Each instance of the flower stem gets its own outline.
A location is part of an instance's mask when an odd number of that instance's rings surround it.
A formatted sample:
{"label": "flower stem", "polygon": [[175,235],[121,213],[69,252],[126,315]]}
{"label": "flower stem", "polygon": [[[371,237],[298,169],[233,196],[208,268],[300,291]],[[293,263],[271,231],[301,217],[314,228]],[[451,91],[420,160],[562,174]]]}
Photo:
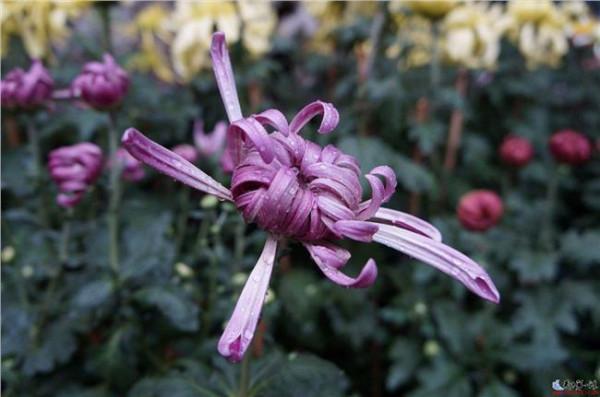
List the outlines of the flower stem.
{"label": "flower stem", "polygon": [[437,90],[440,85],[441,78],[440,59],[440,41],[439,26],[437,22],[432,22],[432,50],[430,66],[430,98],[434,103],[434,96]]}
{"label": "flower stem", "polygon": [[244,356],[241,366],[240,374],[239,397],[249,397],[249,391],[250,379],[249,375],[250,363],[250,358],[251,354],[248,350]]}
{"label": "flower stem", "polygon": [[558,187],[561,171],[560,167],[553,167],[548,183],[547,189],[545,214],[544,214],[542,231],[540,235],[542,245],[549,249],[553,249],[554,233],[554,226],[553,221],[558,191]]}
{"label": "flower stem", "polygon": [[181,253],[187,229],[188,216],[189,206],[189,190],[186,188],[182,188],[179,193],[179,202],[180,206],[179,211],[179,215],[177,220],[176,229],[177,236],[176,237],[176,252],[178,256]]}
{"label": "flower stem", "polygon": [[112,46],[111,25],[110,4],[100,4],[96,6],[98,6],[101,19],[103,34],[103,41],[104,39],[103,46],[105,51],[112,54]]}
{"label": "flower stem", "polygon": [[109,264],[116,278],[119,270],[119,237],[118,233],[119,219],[119,211],[121,190],[120,181],[121,168],[116,163],[116,154],[118,147],[118,133],[116,125],[116,114],[112,111],[108,112],[109,120],[109,133],[108,137],[109,143],[109,158],[113,163],[110,168],[109,181],[109,187],[110,195],[107,221],[109,230]]}
{"label": "flower stem", "polygon": [[69,250],[70,235],[71,225],[71,220],[73,212],[72,208],[67,208],[67,215],[64,221],[63,225],[60,245],[59,250],[59,259],[62,266],[67,262],[68,258]]}
{"label": "flower stem", "polygon": [[34,192],[39,198],[39,202],[37,206],[40,223],[43,227],[48,227],[48,216],[46,210],[47,207],[44,198],[42,186],[43,186],[42,175],[41,154],[39,137],[30,114],[24,117],[29,142],[31,159],[31,175],[33,180]]}

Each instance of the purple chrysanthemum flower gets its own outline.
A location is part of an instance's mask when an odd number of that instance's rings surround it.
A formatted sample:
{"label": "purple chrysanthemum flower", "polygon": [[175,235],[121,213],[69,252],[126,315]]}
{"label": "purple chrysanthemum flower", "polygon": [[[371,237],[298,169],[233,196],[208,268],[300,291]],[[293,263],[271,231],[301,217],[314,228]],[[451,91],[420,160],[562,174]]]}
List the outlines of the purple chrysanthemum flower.
{"label": "purple chrysanthemum flower", "polygon": [[[303,244],[326,277],[341,286],[362,288],[373,284],[377,274],[376,262],[370,258],[356,278],[345,275],[341,270],[350,258],[350,252],[336,244],[336,240],[347,238],[363,242],[376,241],[423,261],[452,276],[478,295],[493,302],[499,302],[499,293],[487,273],[471,259],[441,242],[440,232],[427,222],[408,214],[381,207],[395,193],[396,176],[389,166],[378,166],[365,175],[373,191],[370,199],[362,201],[359,164],[356,159],[329,145],[323,148],[301,137],[299,132],[314,116],[323,115],[318,133],[330,133],[338,125],[339,115],[333,105],[319,101],[307,105],[289,123],[280,111],[273,109],[248,117],[242,116],[224,35],[215,32],[211,50],[214,70],[221,95],[231,124],[227,132],[227,150],[231,155],[234,166],[231,191],[176,154],[155,143],[133,128],[128,129],[123,136],[123,144],[134,157],[183,183],[224,200],[233,201],[247,222],[254,222],[269,233],[264,249],[246,283],[218,345],[219,352],[232,361],[239,361],[249,346],[255,331],[273,268],[278,240],[283,237],[296,239]],[[266,130],[266,125],[275,129],[270,135]]]}
{"label": "purple chrysanthemum flower", "polygon": [[27,109],[39,106],[52,97],[54,83],[48,71],[39,60],[34,60],[29,70],[26,72],[19,68],[10,71],[0,83],[0,94],[2,107],[12,109],[17,107]]}
{"label": "purple chrysanthemum flower", "polygon": [[204,156],[211,156],[220,153],[219,163],[224,172],[231,173],[234,168],[233,160],[230,152],[224,149],[227,131],[227,123],[223,121],[218,122],[215,126],[213,131],[207,134],[204,130],[202,121],[198,120],[194,123],[194,143],[200,154]]}
{"label": "purple chrysanthemum flower", "polygon": [[127,181],[134,182],[140,181],[145,176],[145,171],[142,163],[130,154],[127,150],[123,148],[119,148],[115,155],[117,164],[116,165],[122,167],[122,174],[123,178]]}
{"label": "purple chrysanthemum flower", "polygon": [[71,208],[77,205],[83,197],[86,191],[96,180],[100,175],[102,170],[103,158],[101,149],[95,144],[85,142],[69,146],[61,147],[50,152],[49,156],[48,167],[52,178],[58,186],[60,192],[57,197],[57,203],[61,206],[67,208]]}
{"label": "purple chrysanthemum flower", "polygon": [[211,156],[223,150],[224,147],[227,129],[227,123],[223,121],[219,121],[215,126],[213,131],[209,133],[205,133],[203,122],[200,120],[196,120],[194,124],[194,143],[200,154],[204,156]]}
{"label": "purple chrysanthemum flower", "polygon": [[118,105],[124,97],[129,87],[129,79],[127,73],[116,62],[112,56],[104,53],[103,62],[88,62],[84,67],[80,75],[76,77],[71,86],[73,95],[80,98],[91,107],[101,110],[107,109]]}
{"label": "purple chrysanthemum flower", "polygon": [[198,152],[195,147],[189,144],[181,144],[174,146],[171,150],[183,158],[187,161],[191,163],[195,163],[198,159]]}

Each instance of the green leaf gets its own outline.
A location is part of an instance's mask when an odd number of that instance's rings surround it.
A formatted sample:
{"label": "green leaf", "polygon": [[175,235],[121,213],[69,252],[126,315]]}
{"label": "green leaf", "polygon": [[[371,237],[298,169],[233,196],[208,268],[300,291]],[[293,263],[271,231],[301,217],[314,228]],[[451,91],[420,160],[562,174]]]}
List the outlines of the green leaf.
{"label": "green leaf", "polygon": [[592,230],[580,233],[574,231],[569,231],[562,237],[561,242],[560,252],[567,260],[572,261],[579,265],[585,266],[592,265],[600,265],[600,230]]}
{"label": "green leaf", "polygon": [[343,139],[338,143],[338,147],[345,152],[355,156],[360,161],[363,172],[368,172],[368,170],[380,165],[388,165],[394,169],[398,178],[399,183],[407,190],[413,192],[419,192],[430,191],[434,184],[432,175],[422,167],[413,162],[401,154],[394,151],[385,143],[377,138],[364,138],[348,137]]}
{"label": "green leaf", "polygon": [[216,396],[215,394],[203,392],[200,388],[200,391],[194,384],[192,380],[181,377],[168,377],[166,378],[147,378],[143,379],[134,386],[128,394],[128,397],[205,397]]}
{"label": "green leaf", "polygon": [[155,307],[169,320],[174,327],[184,331],[196,331],[199,325],[198,316],[199,311],[198,307],[195,303],[178,291],[173,291],[160,287],[156,286],[154,287],[147,287],[140,290],[135,293],[135,299],[142,304]]}
{"label": "green leaf", "polygon": [[40,330],[39,345],[35,341],[30,351],[26,354],[22,369],[25,375],[30,376],[40,373],[46,373],[52,371],[56,365],[64,363],[72,356],[76,349],[76,340],[74,335],[67,322],[63,321],[59,321],[52,324],[46,329]]}
{"label": "green leaf", "polygon": [[427,367],[419,372],[418,376],[420,383],[420,387],[413,392],[408,394],[409,397],[425,397],[442,395],[446,397],[462,397],[471,395],[471,387],[463,368],[441,357],[433,363],[433,366]]}
{"label": "green leaf", "polygon": [[491,383],[483,388],[483,389],[479,395],[479,397],[517,397],[520,395],[516,391],[500,382],[496,380]]}
{"label": "green leaf", "polygon": [[280,370],[275,373],[261,396],[266,397],[340,397],[348,395],[347,391],[349,383],[344,373],[333,364],[315,356],[303,354],[296,354],[292,353],[288,357],[281,365]]}
{"label": "green leaf", "polygon": [[[2,346],[2,357],[9,356],[14,354],[21,355],[26,351],[29,337],[29,332],[33,324],[32,316],[26,311],[17,307],[6,307],[6,303],[3,301],[2,320],[2,336],[1,340]],[[6,326],[6,324],[10,324],[10,326]]]}
{"label": "green leaf", "polygon": [[73,304],[75,308],[89,310],[100,306],[106,303],[111,298],[113,291],[113,285],[111,281],[106,279],[102,279],[98,280],[92,281],[80,288],[73,299]]}
{"label": "green leaf", "polygon": [[410,138],[417,142],[419,149],[426,154],[431,154],[436,147],[441,143],[444,136],[444,127],[442,124],[435,122],[429,122],[425,123],[415,123],[409,131]]}
{"label": "green leaf", "polygon": [[420,347],[415,341],[402,339],[398,339],[391,347],[389,355],[392,362],[386,381],[386,387],[389,391],[393,391],[411,379],[414,373],[418,367],[421,361]]}
{"label": "green leaf", "polygon": [[173,240],[166,236],[171,227],[172,217],[170,212],[166,210],[167,206],[162,207],[161,202],[148,200],[143,202],[134,201],[122,210],[127,223],[123,233],[125,245],[122,256],[121,274],[124,279],[139,278],[149,274],[169,274],[172,268],[175,253]]}
{"label": "green leaf", "polygon": [[535,282],[549,280],[555,276],[558,265],[558,256],[554,253],[523,250],[517,252],[509,263],[510,267],[517,272],[521,281],[526,282]]}

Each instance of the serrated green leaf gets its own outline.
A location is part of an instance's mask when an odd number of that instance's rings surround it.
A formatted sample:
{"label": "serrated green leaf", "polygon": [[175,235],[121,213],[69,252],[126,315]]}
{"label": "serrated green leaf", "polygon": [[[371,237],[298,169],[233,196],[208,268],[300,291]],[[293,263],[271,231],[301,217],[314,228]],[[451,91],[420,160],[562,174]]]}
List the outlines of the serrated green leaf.
{"label": "serrated green leaf", "polygon": [[526,250],[521,250],[513,256],[509,263],[511,268],[516,271],[521,281],[528,282],[537,282],[552,279],[556,273],[558,265],[558,256],[554,253],[530,251]]}
{"label": "serrated green leaf", "polygon": [[91,282],[81,287],[73,299],[74,308],[88,310],[93,309],[106,303],[111,298],[113,291],[113,284],[110,280],[104,279],[92,281]]}
{"label": "serrated green leaf", "polygon": [[428,171],[413,162],[401,154],[395,152],[387,145],[378,138],[362,138],[348,137],[341,140],[338,145],[341,150],[358,158],[362,168],[365,172],[379,165],[388,165],[394,169],[398,178],[399,183],[406,189],[410,191],[419,192],[430,191],[433,187],[433,177]]}
{"label": "serrated green leaf", "polygon": [[574,231],[568,231],[562,238],[560,252],[568,261],[572,261],[579,265],[585,266],[594,265],[600,265],[600,230],[592,230],[581,233]]}
{"label": "serrated green leaf", "polygon": [[147,287],[140,290],[135,293],[135,299],[139,302],[143,304],[155,307],[169,320],[174,327],[184,331],[194,331],[198,329],[199,323],[198,316],[199,310],[197,304],[179,292],[169,290],[162,287],[154,286],[156,287]]}
{"label": "serrated green leaf", "polygon": [[292,354],[282,362],[279,370],[272,376],[271,380],[264,391],[263,397],[278,397],[282,396],[291,397],[338,397],[347,396],[347,391],[349,383],[344,373],[333,364],[315,356],[304,354]]}

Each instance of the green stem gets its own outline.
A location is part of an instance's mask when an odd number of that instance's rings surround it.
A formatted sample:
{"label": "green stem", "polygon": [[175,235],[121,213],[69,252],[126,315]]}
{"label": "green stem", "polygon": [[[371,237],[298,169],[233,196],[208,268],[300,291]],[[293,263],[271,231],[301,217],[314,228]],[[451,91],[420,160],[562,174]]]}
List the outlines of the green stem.
{"label": "green stem", "polygon": [[242,264],[242,260],[245,248],[245,239],[246,225],[244,221],[240,221],[235,229],[235,234],[234,257],[234,262],[238,272],[241,271]]}
{"label": "green stem", "polygon": [[39,137],[32,119],[32,115],[29,114],[24,117],[30,147],[31,165],[31,175],[33,180],[34,192],[39,198],[39,202],[37,206],[40,223],[43,227],[48,227],[48,215],[46,211],[47,207],[44,202],[42,172],[40,142]]}
{"label": "green stem", "polygon": [[109,182],[109,189],[110,193],[108,213],[109,243],[109,260],[110,266],[116,279],[119,271],[119,236],[118,232],[119,222],[119,211],[121,191],[120,181],[121,169],[114,160],[118,149],[118,131],[116,125],[116,114],[111,110],[108,114],[109,116],[109,160],[113,161],[113,165],[110,169]]}
{"label": "green stem", "polygon": [[554,233],[554,225],[553,221],[558,191],[558,187],[560,176],[560,168],[554,167],[551,172],[550,178],[548,182],[546,198],[546,205],[543,223],[543,227],[540,236],[542,245],[548,249],[553,249]]}
{"label": "green stem", "polygon": [[63,226],[60,246],[59,249],[59,260],[62,266],[68,261],[70,235],[71,223],[71,219],[73,211],[70,207],[67,210],[67,216],[63,224]]}
{"label": "green stem", "polygon": [[239,397],[249,397],[249,389],[250,379],[249,375],[250,361],[251,352],[247,351],[242,361],[240,374]]}
{"label": "green stem", "polygon": [[103,46],[106,52],[112,53],[112,44],[111,25],[110,4],[98,4],[100,14],[103,33]]}
{"label": "green stem", "polygon": [[440,59],[440,41],[439,26],[437,22],[433,22],[432,27],[432,50],[430,66],[430,96],[432,103],[429,105],[434,106],[433,100],[436,92],[440,85],[441,78]]}
{"label": "green stem", "polygon": [[180,257],[186,233],[187,229],[188,218],[189,204],[189,190],[186,188],[181,188],[179,195],[179,200],[180,204],[179,215],[177,220],[176,231],[176,253]]}

